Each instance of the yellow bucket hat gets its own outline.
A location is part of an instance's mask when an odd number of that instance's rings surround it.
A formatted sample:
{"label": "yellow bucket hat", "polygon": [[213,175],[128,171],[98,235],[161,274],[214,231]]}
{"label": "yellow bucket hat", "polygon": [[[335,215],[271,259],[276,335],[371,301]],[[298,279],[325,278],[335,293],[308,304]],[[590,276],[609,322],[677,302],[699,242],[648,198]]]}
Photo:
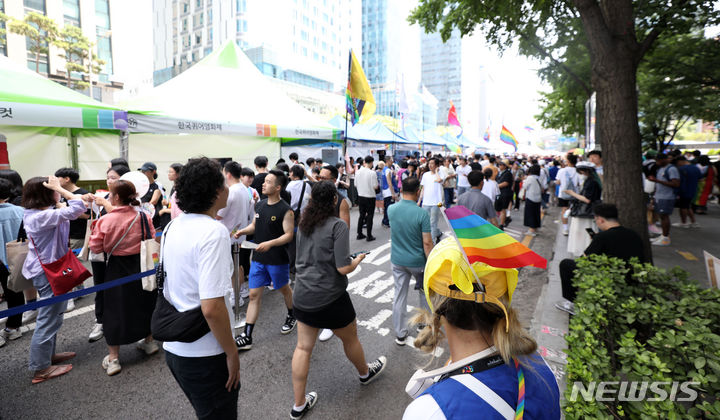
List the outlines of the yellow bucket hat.
{"label": "yellow bucket hat", "polygon": [[[434,311],[430,296],[430,289],[442,296],[481,303],[493,303],[502,308],[506,318],[506,330],[508,329],[509,321],[506,308],[499,298],[506,297],[509,305],[518,282],[518,273],[516,269],[496,268],[480,262],[475,262],[471,267],[455,238],[448,237],[438,243],[429,254],[424,271],[424,292],[431,311]],[[485,291],[476,291],[472,283],[477,283],[475,274],[481,283],[480,289]]]}

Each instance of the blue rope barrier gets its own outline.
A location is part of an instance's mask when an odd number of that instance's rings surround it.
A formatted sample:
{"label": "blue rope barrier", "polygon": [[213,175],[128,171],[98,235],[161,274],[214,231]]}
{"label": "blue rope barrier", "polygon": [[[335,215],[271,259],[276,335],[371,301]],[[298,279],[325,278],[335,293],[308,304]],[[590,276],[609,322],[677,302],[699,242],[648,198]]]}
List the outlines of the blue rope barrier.
{"label": "blue rope barrier", "polygon": [[49,298],[40,300],[6,310],[0,312],[0,319],[21,313],[27,311],[34,310],[40,307],[51,305],[66,300],[87,295],[96,292],[116,287],[142,278],[156,273],[156,269],[152,269],[147,271],[131,275],[95,286],[70,292],[57,296],[53,296]]}

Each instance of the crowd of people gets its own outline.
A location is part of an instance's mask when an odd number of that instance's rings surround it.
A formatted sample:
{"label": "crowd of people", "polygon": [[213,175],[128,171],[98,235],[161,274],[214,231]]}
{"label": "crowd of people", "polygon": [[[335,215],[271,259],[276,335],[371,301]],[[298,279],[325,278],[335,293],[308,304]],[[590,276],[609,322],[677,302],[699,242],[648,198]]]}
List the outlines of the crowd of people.
{"label": "crowd of people", "polygon": [[[405,156],[397,162],[392,156],[347,158],[344,163],[330,164],[311,158],[301,163],[294,152],[271,167],[266,156],[255,157],[253,169],[236,162],[197,158],[168,167],[169,187],[157,182],[157,166],[149,161],[133,172],[125,159],[112,159],[106,173],[107,189],[91,193],[77,186],[80,174],[72,168],[60,168],[54,176],[30,178],[24,185],[16,171],[0,170],[0,232],[5,243],[28,238],[28,252],[21,272],[31,285],[20,292],[9,289],[7,267],[0,274],[5,299],[11,308],[54,295],[44,265],[76,249],[86,259],[97,285],[142,272],[141,243],[153,239],[163,243],[158,268],[165,287],[147,289],[139,280],[95,293],[95,319],[88,336],[90,343],[105,338],[109,353],[98,363],[108,376],[120,374],[119,346],[132,344],[149,357],[161,350],[150,329],[156,304],[162,297],[180,313],[199,308],[209,328],[197,341],[164,341],[167,365],[200,418],[235,418],[239,385],[239,352],[251,350],[265,289],[281,292],[287,310],[281,314],[280,334],[298,333],[292,361],[293,404],[290,417],[302,418],[319,400],[316,391],[307,392],[311,356],[315,343],[337,335],[362,384],[368,384],[381,374],[389,361],[382,355],[368,363],[357,332],[356,313],[347,290],[348,276],[365,258],[365,253],[350,254],[350,209],[357,206],[356,239],[372,241],[374,212],[382,212],[382,224],[391,234],[391,262],[395,289],[392,318],[396,344],[404,346],[414,324],[419,330],[421,347],[432,350],[438,345],[441,325],[447,337],[453,362],[470,358],[467,367],[494,356],[503,362],[502,375],[488,375],[488,365],[475,375],[495,391],[524,365],[527,385],[541,393],[541,400],[553,407],[544,418],[559,418],[557,387],[545,364],[531,356],[537,346],[518,324],[511,307],[463,302],[449,296],[427,296],[423,288],[425,267],[435,246],[442,241],[440,206],[463,205],[500,229],[505,229],[522,206],[527,236],[537,236],[542,225],[542,212],[551,204],[561,208],[562,233],[568,236],[568,252],[573,256],[605,252],[627,259],[638,253],[615,243],[636,244],[640,237],[619,225],[616,207],[602,202],[603,165],[601,151],[591,151],[584,160],[570,153],[562,158],[481,155],[465,156]],[[655,245],[669,245],[670,216],[675,206],[681,209],[681,228],[698,227],[694,214],[702,214],[717,182],[717,168],[705,156],[647,153],[643,168],[651,233],[659,219],[662,229]],[[29,353],[33,384],[69,373],[74,352],[58,352],[54,343],[72,298],[7,318],[0,344],[21,337],[21,324],[37,319]],[[460,392],[446,383],[409,406],[406,418],[431,418],[430,413],[440,410],[450,419],[455,408],[442,399],[441,392]],[[557,307],[572,313],[574,261],[562,262],[563,300]],[[414,278],[420,306],[429,316],[410,322],[406,309],[410,279]],[[231,316],[239,312],[248,298],[242,334],[235,336]],[[457,374],[444,371],[442,380]],[[506,305],[510,296],[497,296]],[[496,335],[501,328],[508,336]]]}

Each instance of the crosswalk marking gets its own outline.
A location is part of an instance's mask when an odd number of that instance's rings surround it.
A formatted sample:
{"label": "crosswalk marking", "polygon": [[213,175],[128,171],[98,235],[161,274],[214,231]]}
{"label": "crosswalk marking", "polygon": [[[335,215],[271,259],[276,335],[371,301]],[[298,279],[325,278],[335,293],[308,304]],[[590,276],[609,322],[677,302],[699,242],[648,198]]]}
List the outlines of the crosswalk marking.
{"label": "crosswalk marking", "polygon": [[376,303],[389,303],[393,302],[394,296],[394,292],[395,294],[394,288],[388,289],[385,293],[375,300]]}
{"label": "crosswalk marking", "polygon": [[[369,330],[379,330],[381,325],[389,318],[392,316],[392,311],[388,309],[383,309],[367,321],[359,321],[357,322],[359,326],[362,326]],[[388,330],[384,335],[385,335],[390,331]]]}
{"label": "crosswalk marking", "polygon": [[351,293],[363,296],[367,288],[371,285],[377,280],[385,275],[386,273],[382,271],[377,271],[364,278],[352,282],[348,284],[347,291]]}
{"label": "crosswalk marking", "polygon": [[377,266],[380,266],[390,260],[391,256],[392,255],[388,254],[376,259],[371,263]]}
{"label": "crosswalk marking", "polygon": [[390,248],[391,244],[390,240],[388,242],[373,249],[372,249],[370,254],[365,258],[363,262],[366,263],[372,263],[378,256],[381,252],[385,250]]}

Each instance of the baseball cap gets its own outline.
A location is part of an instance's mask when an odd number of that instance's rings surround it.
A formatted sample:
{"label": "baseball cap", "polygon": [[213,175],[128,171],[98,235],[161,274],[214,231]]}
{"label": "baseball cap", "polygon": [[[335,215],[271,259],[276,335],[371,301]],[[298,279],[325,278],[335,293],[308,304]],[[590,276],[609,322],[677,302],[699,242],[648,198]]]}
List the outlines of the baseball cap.
{"label": "baseball cap", "polygon": [[655,158],[658,154],[659,153],[655,150],[653,149],[649,149],[645,154],[647,158]]}
{"label": "baseball cap", "polygon": [[586,161],[581,161],[576,164],[576,169],[587,168],[595,169],[596,167],[596,165],[594,163]]}
{"label": "baseball cap", "polygon": [[[518,271],[514,269],[496,268],[481,262],[476,262],[470,266],[455,237],[448,237],[439,242],[433,249],[429,255],[424,269],[424,292],[430,308],[434,311],[430,297],[432,292],[450,298],[476,302],[480,304],[491,303],[501,307],[507,319],[506,305],[500,300],[503,298],[510,304],[518,282]],[[509,324],[509,319],[506,323],[506,331]]]}
{"label": "baseball cap", "polygon": [[144,171],[155,171],[157,170],[157,166],[152,162],[146,162],[137,170]]}

